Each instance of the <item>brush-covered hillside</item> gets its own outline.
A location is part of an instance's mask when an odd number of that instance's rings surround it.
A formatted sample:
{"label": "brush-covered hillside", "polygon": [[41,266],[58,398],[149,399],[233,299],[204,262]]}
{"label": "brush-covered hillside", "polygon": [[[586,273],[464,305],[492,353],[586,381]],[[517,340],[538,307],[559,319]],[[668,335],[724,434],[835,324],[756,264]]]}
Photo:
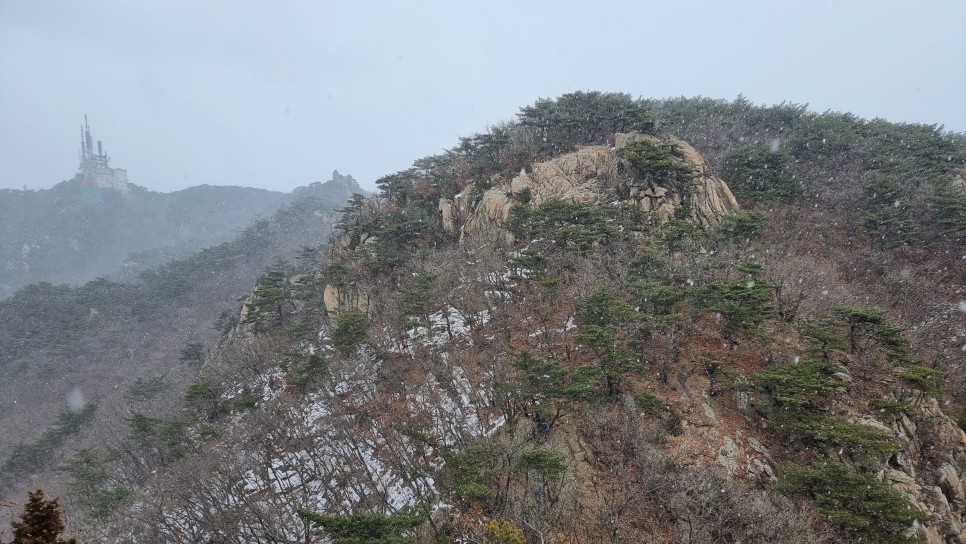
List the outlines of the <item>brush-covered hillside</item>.
{"label": "brush-covered hillside", "polygon": [[966,139],[933,126],[899,124],[785,104],[770,107],[708,99],[643,100],[616,93],[578,92],[524,106],[514,120],[466,138],[448,152],[416,160],[412,168],[379,179],[379,195],[353,198],[342,211],[337,239],[313,260],[262,274],[232,328],[226,328],[175,413],[132,409],[123,432],[64,461],[75,528],[91,542],[461,542],[465,543],[634,542],[966,542],[966,436],[963,431],[966,381]]}

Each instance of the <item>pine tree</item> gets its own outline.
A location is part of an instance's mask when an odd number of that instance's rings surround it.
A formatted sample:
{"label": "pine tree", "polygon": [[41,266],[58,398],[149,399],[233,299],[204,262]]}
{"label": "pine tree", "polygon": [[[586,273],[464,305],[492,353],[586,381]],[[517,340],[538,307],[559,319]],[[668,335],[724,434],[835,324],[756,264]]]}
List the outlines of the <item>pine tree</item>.
{"label": "pine tree", "polygon": [[12,522],[13,540],[10,544],[77,544],[76,538],[64,539],[59,537],[66,529],[58,499],[46,500],[43,491],[39,489],[30,493],[22,515],[19,521]]}

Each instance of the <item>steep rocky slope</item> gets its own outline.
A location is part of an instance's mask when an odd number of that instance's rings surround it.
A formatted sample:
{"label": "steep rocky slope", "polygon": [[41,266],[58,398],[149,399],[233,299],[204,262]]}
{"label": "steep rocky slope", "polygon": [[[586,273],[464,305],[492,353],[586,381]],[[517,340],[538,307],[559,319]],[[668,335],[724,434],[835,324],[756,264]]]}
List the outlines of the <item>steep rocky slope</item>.
{"label": "steep rocky slope", "polygon": [[380,180],[381,195],[354,198],[344,207],[333,246],[293,271],[271,269],[259,279],[233,326],[208,355],[180,413],[137,413],[128,418],[129,436],[73,459],[71,498],[92,540],[151,542],[323,542],[338,538],[386,542],[964,542],[966,439],[961,427],[966,379],[966,280],[962,254],[966,197],[955,181],[966,160],[964,139],[932,127],[898,125],[829,113],[817,116],[794,104],[761,109],[743,102],[695,100],[645,101],[618,94],[576,93],[523,108],[517,122],[462,140],[459,147]]}

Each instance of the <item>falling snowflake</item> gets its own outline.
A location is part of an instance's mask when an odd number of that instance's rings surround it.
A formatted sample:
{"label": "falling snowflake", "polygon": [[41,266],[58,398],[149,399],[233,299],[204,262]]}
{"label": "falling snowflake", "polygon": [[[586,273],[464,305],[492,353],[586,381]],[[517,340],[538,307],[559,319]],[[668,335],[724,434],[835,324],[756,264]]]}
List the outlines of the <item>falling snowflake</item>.
{"label": "falling snowflake", "polygon": [[78,412],[84,408],[86,404],[84,396],[79,388],[75,387],[68,395],[67,403],[70,410],[74,412]]}

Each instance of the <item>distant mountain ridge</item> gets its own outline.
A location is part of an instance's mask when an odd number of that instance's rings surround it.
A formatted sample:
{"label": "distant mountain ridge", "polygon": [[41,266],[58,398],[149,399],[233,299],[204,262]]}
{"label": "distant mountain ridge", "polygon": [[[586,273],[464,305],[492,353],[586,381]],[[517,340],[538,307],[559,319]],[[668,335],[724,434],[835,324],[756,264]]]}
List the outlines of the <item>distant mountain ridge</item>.
{"label": "distant mountain ridge", "polygon": [[0,298],[7,297],[23,285],[39,282],[62,283],[83,283],[96,277],[117,275],[122,267],[135,271],[144,270],[205,247],[227,241],[255,221],[300,198],[313,195],[333,203],[345,202],[354,192],[364,192],[351,176],[343,176],[336,171],[329,182],[300,187],[289,193],[244,187],[202,185],[170,193],[158,193],[129,183],[127,191],[87,186],[79,176],[48,189],[36,191],[0,190]]}

